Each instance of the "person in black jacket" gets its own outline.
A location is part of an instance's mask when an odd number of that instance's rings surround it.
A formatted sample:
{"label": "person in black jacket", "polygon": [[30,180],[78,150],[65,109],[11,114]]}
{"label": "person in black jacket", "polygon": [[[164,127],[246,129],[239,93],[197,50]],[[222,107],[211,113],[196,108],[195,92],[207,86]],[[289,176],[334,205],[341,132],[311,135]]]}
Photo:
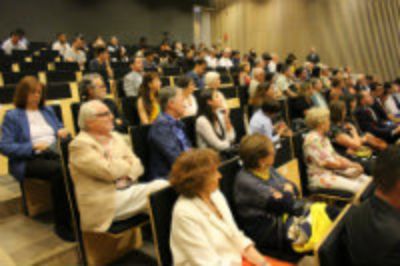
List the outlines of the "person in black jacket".
{"label": "person in black jacket", "polygon": [[379,138],[383,139],[389,143],[394,143],[400,136],[400,127],[393,124],[392,122],[384,120],[378,115],[372,107],[374,101],[372,97],[369,92],[365,91],[360,91],[357,96],[358,106],[355,112],[355,116],[359,125],[361,130],[365,132],[369,132]]}
{"label": "person in black jacket", "polygon": [[394,266],[400,264],[400,163],[400,146],[396,145],[389,148],[381,153],[377,160],[374,175],[374,182],[377,187],[373,196],[351,211],[344,221],[344,235],[342,239],[345,246],[345,250],[350,260],[351,265],[356,266],[366,265],[371,266]]}
{"label": "person in black jacket", "polygon": [[[272,249],[284,251],[293,251],[292,244],[300,245],[307,242],[312,233],[311,230],[312,225],[309,221],[309,204],[299,198],[299,192],[296,185],[279,174],[272,166],[274,163],[274,148],[270,139],[262,134],[254,134],[243,138],[240,144],[239,154],[243,164],[243,168],[236,176],[233,189],[235,214],[237,212],[237,221],[239,225],[244,231],[255,243],[258,248],[262,251]],[[307,222],[296,225],[298,234],[293,234],[294,230],[292,225],[303,218]],[[327,214],[335,217],[338,212],[334,209],[326,208]]]}
{"label": "person in black jacket", "polygon": [[119,132],[123,134],[127,134],[127,129],[128,123],[124,116],[120,113],[116,104],[112,99],[106,98],[107,90],[104,82],[102,76],[96,73],[91,74],[86,74],[83,78],[79,85],[79,89],[80,93],[81,101],[84,102],[92,100],[101,100],[110,110],[114,117],[114,129]]}

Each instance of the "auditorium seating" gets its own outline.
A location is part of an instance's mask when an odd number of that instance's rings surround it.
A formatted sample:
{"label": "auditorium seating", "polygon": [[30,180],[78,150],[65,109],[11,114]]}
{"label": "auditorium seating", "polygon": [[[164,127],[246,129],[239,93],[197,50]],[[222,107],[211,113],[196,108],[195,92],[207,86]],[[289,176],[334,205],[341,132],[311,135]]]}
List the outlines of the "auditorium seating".
{"label": "auditorium seating", "polygon": [[155,193],[149,195],[149,202],[150,216],[155,249],[158,263],[159,266],[167,266],[172,265],[172,256],[169,243],[172,218],[172,213],[173,207],[178,196],[172,187],[168,187]]}

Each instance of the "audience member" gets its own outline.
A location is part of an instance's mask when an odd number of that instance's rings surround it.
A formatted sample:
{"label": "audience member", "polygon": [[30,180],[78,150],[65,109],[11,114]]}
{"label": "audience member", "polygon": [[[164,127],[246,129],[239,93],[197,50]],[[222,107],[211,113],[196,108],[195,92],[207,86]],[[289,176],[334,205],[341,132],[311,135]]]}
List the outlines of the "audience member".
{"label": "audience member", "polygon": [[27,50],[27,46],[21,40],[20,35],[15,32],[13,32],[9,35],[11,36],[3,42],[2,47],[3,50],[5,54],[10,55],[11,55],[13,50]]}
{"label": "audience member", "polygon": [[253,76],[250,82],[249,89],[249,96],[251,99],[254,95],[257,89],[258,85],[264,83],[265,81],[265,73],[264,69],[260,67],[255,67],[252,72]]}
{"label": "audience member", "polygon": [[216,51],[213,49],[211,49],[206,56],[205,59],[207,63],[207,67],[212,69],[216,69],[218,65],[218,60],[216,56]]}
{"label": "audience member", "polygon": [[229,48],[225,48],[223,52],[223,54],[221,58],[219,59],[218,63],[218,67],[222,67],[227,69],[231,69],[229,68],[233,67],[233,63],[231,59],[231,49]]}
{"label": "audience member", "polygon": [[268,66],[267,64],[268,72],[272,73],[276,73],[278,71],[277,67],[279,62],[279,58],[277,54],[273,53],[272,55],[271,53],[271,61],[270,59]]}
{"label": "audience member", "polygon": [[167,182],[163,180],[154,181],[144,184],[138,184],[136,179],[143,174],[143,167],[139,159],[133,154],[131,149],[118,133],[113,132],[113,117],[109,109],[101,101],[93,100],[81,105],[79,116],[79,126],[81,130],[77,137],[69,145],[70,156],[69,165],[75,189],[80,216],[81,227],[83,231],[107,232],[113,221],[125,220],[139,213],[145,212],[147,208],[147,198],[149,194],[167,186]]}
{"label": "audience member", "polygon": [[278,90],[281,94],[286,96],[289,97],[297,97],[297,93],[295,92],[290,88],[293,83],[293,72],[290,67],[289,65],[283,65],[281,69],[281,73],[278,77],[276,81],[276,86]]}
{"label": "audience member", "polygon": [[358,192],[366,183],[370,181],[369,177],[363,174],[364,170],[360,164],[353,162],[337,153],[333,148],[329,139],[326,135],[330,129],[330,113],[328,109],[322,108],[312,108],[307,112],[306,119],[306,124],[311,130],[306,136],[304,141],[303,148],[305,159],[307,165],[308,179],[308,185],[310,190],[327,189],[351,192],[354,193]]}
{"label": "audience member", "polygon": [[126,49],[122,44],[121,46],[118,39],[116,36],[112,36],[108,45],[107,48],[111,56],[111,61],[114,62],[120,61],[124,62],[128,61],[128,57],[127,54]]}
{"label": "audience member", "polygon": [[167,87],[162,89],[159,94],[159,99],[162,111],[150,129],[149,134],[150,164],[149,175],[151,179],[162,178],[167,178],[172,165],[178,156],[183,152],[191,148],[191,144],[186,135],[184,124],[179,120],[184,116],[185,110],[183,99],[183,95],[181,91],[174,88]]}
{"label": "audience member", "polygon": [[161,87],[161,81],[159,75],[155,72],[149,72],[144,75],[142,84],[140,88],[138,101],[137,102],[137,110],[139,115],[140,121],[142,125],[151,124],[156,120],[160,113],[160,105],[158,99],[158,94]]}
{"label": "audience member", "polygon": [[255,133],[259,133],[266,136],[275,144],[279,143],[281,136],[291,136],[292,134],[291,130],[287,126],[285,122],[278,120],[281,110],[279,102],[275,100],[268,97],[265,97],[262,105],[260,109],[254,113],[250,120],[249,129],[251,134]]}
{"label": "audience member", "polygon": [[317,52],[316,51],[315,47],[311,47],[310,50],[310,51],[306,58],[307,61],[312,63],[317,64],[320,62],[320,58]]}
{"label": "audience member", "polygon": [[83,52],[84,46],[84,42],[83,37],[78,35],[74,39],[70,48],[66,51],[64,56],[64,60],[68,62],[77,62],[82,70],[83,68],[84,70],[84,65],[86,62],[86,55],[84,51]]}
{"label": "audience member", "polygon": [[207,65],[206,61],[202,59],[198,60],[196,60],[193,70],[187,73],[186,76],[194,80],[195,84],[197,89],[203,89],[205,85],[204,82],[204,75],[206,71]]}
{"label": "audience member", "polygon": [[343,80],[336,78],[335,77],[332,81],[332,86],[330,90],[329,91],[329,101],[332,101],[345,100],[345,96],[343,91],[344,87]]}
{"label": "audience member", "polygon": [[220,74],[218,72],[214,72],[210,71],[212,72],[207,72],[207,74],[205,76],[205,87],[208,89],[214,90],[219,95],[217,96],[221,99],[222,105],[222,106],[221,110],[225,110],[225,111],[229,112],[229,108],[226,101],[224,94],[219,91],[221,84]]}
{"label": "audience member", "polygon": [[221,176],[218,170],[220,161],[216,152],[209,149],[198,149],[189,151],[180,156],[174,164],[170,176],[171,184],[180,195],[173,209],[170,242],[174,265],[242,265],[242,257],[257,266],[264,266],[269,265],[264,258],[255,248],[253,242],[242,233],[237,227],[225,198],[218,188],[219,180]]}
{"label": "audience member", "polygon": [[261,250],[295,251],[300,252],[312,251],[319,239],[323,238],[327,229],[331,227],[332,221],[338,214],[337,209],[327,207],[325,203],[315,203],[311,204],[299,198],[299,192],[296,185],[279,174],[273,167],[275,156],[274,146],[268,137],[260,134],[254,134],[243,138],[240,144],[240,158],[243,163],[243,169],[239,172],[234,180],[233,191],[234,203],[238,224],[251,239],[255,241],[257,247]]}
{"label": "audience member", "polygon": [[125,96],[130,97],[134,97],[138,96],[140,88],[142,84],[143,78],[143,59],[140,57],[134,57],[134,58],[130,64],[131,71],[125,75],[125,76],[123,80],[123,87],[125,94]]}
{"label": "audience member", "polygon": [[58,51],[61,56],[64,57],[65,57],[66,53],[71,47],[68,42],[67,37],[68,36],[64,33],[58,33],[57,35],[57,39],[52,45],[52,50]]}
{"label": "audience member", "polygon": [[384,108],[388,115],[390,115],[396,118],[400,116],[400,102],[396,94],[399,92],[395,83],[386,82],[384,85]]}
{"label": "audience member", "polygon": [[57,117],[53,109],[50,107],[45,106],[45,93],[42,85],[34,76],[26,76],[17,85],[14,98],[14,103],[15,109],[7,112],[2,125],[2,132],[0,140],[0,152],[8,157],[10,173],[14,177],[21,182],[28,178],[49,180],[51,183],[51,191],[54,208],[55,230],[60,237],[67,240],[73,240],[73,233],[70,223],[68,201],[63,180],[62,170],[57,145],[57,138],[63,139],[67,138],[69,134]]}
{"label": "audience member", "polygon": [[374,99],[374,103],[371,106],[375,113],[378,117],[378,119],[385,121],[390,121],[394,123],[400,123],[400,119],[395,116],[395,115],[387,113],[384,107],[384,101],[385,93],[383,85],[379,83],[375,82],[374,82],[369,85],[370,89],[371,95]]}
{"label": "audience member", "polygon": [[290,104],[290,109],[291,111],[290,116],[292,120],[297,119],[304,119],[307,112],[313,105],[311,97],[312,97],[313,93],[313,91],[312,86],[310,82],[305,82],[300,85],[300,88],[298,97],[294,98],[289,102]]}
{"label": "audience member", "polygon": [[313,92],[311,98],[313,105],[316,107],[328,108],[328,105],[325,98],[322,93],[323,85],[322,81],[321,80],[317,78],[313,78],[312,80],[311,78],[311,83]]}
{"label": "audience member", "polygon": [[127,127],[128,123],[118,109],[117,105],[111,98],[107,98],[107,90],[102,77],[98,74],[87,74],[83,76],[82,80],[79,85],[79,88],[82,102],[85,102],[93,100],[98,100],[103,102],[109,109],[113,116],[114,125],[114,129],[119,132],[125,134],[129,133]]}
{"label": "audience member", "polygon": [[274,99],[276,98],[275,93],[274,84],[270,82],[263,82],[265,83],[261,83],[258,85],[254,94],[249,100],[249,104],[253,110],[250,111],[254,112],[255,111],[262,106],[263,102],[264,102],[265,98]]}
{"label": "audience member", "polygon": [[386,149],[388,145],[385,141],[376,137],[370,133],[366,133],[361,136],[356,126],[350,122],[346,121],[347,108],[345,102],[341,101],[332,101],[330,105],[330,112],[331,122],[330,137],[335,148],[341,155],[356,155],[358,151],[365,150],[366,146],[370,147],[379,151]]}
{"label": "audience member", "polygon": [[224,111],[221,112],[222,106],[221,100],[217,91],[208,89],[201,92],[199,100],[199,114],[197,118],[195,127],[196,131],[196,137],[197,147],[202,148],[208,147],[218,151],[225,151],[230,148],[235,139],[235,130],[232,125],[228,112]]}
{"label": "audience member", "polygon": [[114,74],[110,64],[110,55],[107,49],[102,47],[99,48],[97,48],[96,53],[96,58],[92,59],[89,64],[89,71],[92,72],[97,73],[101,75],[106,82],[110,79],[112,79]]}
{"label": "audience member", "polygon": [[342,239],[345,250],[349,256],[351,265],[358,266],[364,265],[375,266],[394,266],[399,264],[400,258],[400,251],[399,253],[400,242],[400,147],[397,145],[389,148],[381,153],[377,160],[374,172],[374,182],[377,187],[373,196],[360,204],[344,219],[344,235]]}
{"label": "audience member", "polygon": [[394,143],[400,136],[400,127],[395,125],[392,123],[381,119],[375,112],[372,107],[374,101],[372,97],[369,92],[365,90],[361,90],[357,96],[358,106],[355,112],[355,116],[359,125],[361,130],[365,132],[369,132],[377,137],[382,139],[389,143]]}
{"label": "audience member", "polygon": [[196,99],[193,95],[194,92],[196,88],[195,85],[194,80],[188,77],[184,76],[181,76],[177,82],[177,86],[182,89],[183,99],[184,99],[185,111],[184,117],[190,116],[194,116],[197,114],[198,110],[198,104]]}
{"label": "audience member", "polygon": [[240,69],[239,76],[239,85],[242,86],[249,86],[251,82],[251,75],[250,77],[251,68],[250,63],[242,63],[239,68]]}
{"label": "audience member", "polygon": [[155,61],[154,60],[154,52],[151,50],[146,50],[144,53],[144,58],[143,65],[145,69],[150,69],[154,71],[158,70],[157,69],[157,65]]}

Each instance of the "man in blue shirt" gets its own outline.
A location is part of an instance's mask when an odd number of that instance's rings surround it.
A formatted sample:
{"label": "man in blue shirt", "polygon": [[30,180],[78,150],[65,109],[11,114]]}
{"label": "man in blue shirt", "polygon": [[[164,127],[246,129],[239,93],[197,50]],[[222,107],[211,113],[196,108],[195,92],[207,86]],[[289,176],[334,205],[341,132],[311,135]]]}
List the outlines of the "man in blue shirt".
{"label": "man in blue shirt", "polygon": [[185,109],[182,92],[174,88],[167,87],[160,90],[159,95],[159,99],[162,112],[151,127],[149,133],[150,157],[150,166],[149,173],[150,179],[163,178],[167,178],[172,165],[176,159],[181,153],[190,149],[191,148],[191,144],[186,135],[183,122],[179,121],[184,116]]}
{"label": "man in blue shirt", "polygon": [[279,122],[274,125],[273,122],[280,112],[280,104],[276,100],[270,99],[266,97],[261,108],[257,111],[254,114],[251,118],[249,126],[251,134],[255,133],[259,133],[264,135],[268,137],[275,145],[279,144],[280,138],[282,136],[289,136],[293,133],[291,131],[283,121]]}
{"label": "man in blue shirt", "polygon": [[203,59],[198,59],[200,60],[196,60],[195,64],[194,69],[186,74],[186,76],[193,79],[196,85],[197,89],[203,89],[205,86],[204,77],[204,73],[205,73],[207,68],[207,64],[205,60]]}

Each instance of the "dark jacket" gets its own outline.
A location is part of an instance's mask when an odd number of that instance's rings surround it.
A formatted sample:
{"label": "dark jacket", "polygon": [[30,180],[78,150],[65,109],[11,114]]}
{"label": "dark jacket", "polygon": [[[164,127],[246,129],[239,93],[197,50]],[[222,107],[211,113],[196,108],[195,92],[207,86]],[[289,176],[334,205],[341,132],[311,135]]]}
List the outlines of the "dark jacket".
{"label": "dark jacket", "polygon": [[358,107],[355,112],[355,116],[357,120],[359,126],[361,130],[365,132],[369,132],[378,137],[381,138],[390,143],[396,142],[397,137],[392,134],[392,132],[396,126],[385,123],[385,121],[379,120],[379,117],[377,116],[372,108]]}
{"label": "dark jacket", "polygon": [[395,209],[387,203],[374,195],[352,211],[345,220],[345,225],[344,242],[348,254],[350,255],[351,265],[356,266],[396,266],[400,265],[400,211]]}
{"label": "dark jacket", "polygon": [[[6,113],[1,129],[2,132],[0,142],[0,152],[8,157],[10,173],[19,181],[23,181],[25,175],[26,161],[32,158],[34,154],[31,140],[29,122],[26,114],[26,110],[17,108],[18,109],[11,110]],[[54,111],[51,107],[43,107],[40,111],[46,121],[53,129],[56,136],[58,129],[60,129],[64,127],[57,117]]]}
{"label": "dark jacket", "polygon": [[380,100],[376,99],[375,99],[373,104],[372,107],[372,108],[380,121],[388,121],[389,119],[385,110]]}
{"label": "dark jacket", "polygon": [[[277,173],[275,169],[271,168],[270,173],[270,178],[267,180],[262,180],[250,172],[244,169],[240,171],[236,177],[234,185],[234,204],[238,218],[238,225],[245,231],[246,235],[253,239],[258,247],[266,247],[281,248],[286,237],[286,229],[282,218],[284,213],[292,214],[294,210],[294,206],[298,193],[297,189],[294,194],[287,192],[283,190],[284,185],[288,183],[292,183]],[[277,200],[273,197],[274,190],[282,193],[283,197]],[[292,186],[296,189],[295,185]]]}
{"label": "dark jacket", "polygon": [[177,129],[185,133],[183,122],[168,118],[165,114],[161,114],[150,128],[148,140],[149,141],[150,157],[150,166],[149,173],[150,179],[163,178],[167,178],[172,165],[178,156],[187,149],[191,147],[191,144],[185,134],[182,141],[179,139],[176,133]]}

